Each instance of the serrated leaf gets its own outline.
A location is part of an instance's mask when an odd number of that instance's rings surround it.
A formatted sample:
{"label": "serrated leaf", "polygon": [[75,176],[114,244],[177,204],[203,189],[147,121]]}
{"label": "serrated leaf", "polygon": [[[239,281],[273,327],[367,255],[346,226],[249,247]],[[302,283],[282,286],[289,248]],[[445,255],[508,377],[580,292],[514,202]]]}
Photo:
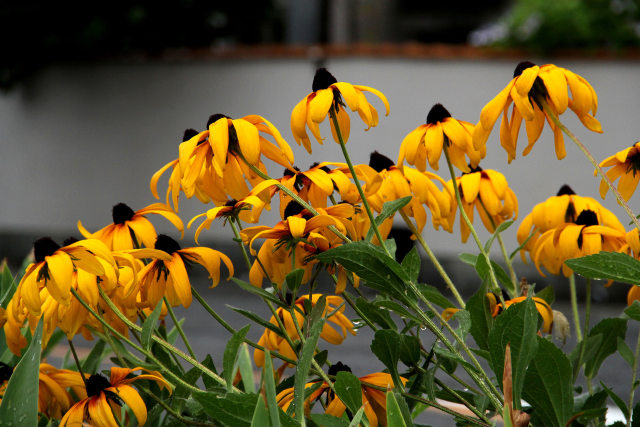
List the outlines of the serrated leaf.
{"label": "serrated leaf", "polygon": [[404,298],[405,282],[409,281],[409,277],[400,264],[386,254],[383,249],[368,242],[363,241],[348,243],[321,253],[316,256],[319,261],[327,263],[336,262],[340,264],[366,281],[367,286],[382,292],[391,294],[399,298]]}
{"label": "serrated leaf", "polygon": [[386,392],[387,418],[387,425],[390,427],[407,427],[403,417],[398,403],[393,392],[390,390]]}
{"label": "serrated leaf", "polygon": [[590,337],[594,336],[598,334],[602,334],[602,339],[593,358],[592,358],[585,363],[584,374],[587,378],[593,378],[597,373],[601,365],[607,357],[616,352],[617,348],[617,343],[618,337],[624,339],[626,333],[627,323],[627,319],[615,318],[608,318],[602,320],[592,328],[588,335]]}
{"label": "serrated leaf", "polygon": [[497,226],[495,231],[485,244],[484,249],[486,253],[489,253],[491,247],[494,241],[498,236],[501,233],[510,227],[514,222],[515,221],[511,220],[503,222]]}
{"label": "serrated leaf", "polygon": [[624,313],[630,318],[637,321],[640,321],[640,301],[635,300],[632,304],[624,309]]}
{"label": "serrated leaf", "polygon": [[239,427],[250,426],[257,401],[260,398],[258,394],[240,393],[229,393],[225,395],[209,392],[193,392],[194,399],[200,403],[205,412],[212,418],[224,425],[230,425]]}
{"label": "serrated leaf", "polygon": [[502,385],[502,375],[504,368],[505,346],[510,343],[511,352],[513,395],[514,409],[521,409],[520,403],[525,376],[529,364],[536,354],[538,344],[536,339],[538,327],[538,318],[539,314],[532,299],[528,298],[521,302],[512,305],[497,317],[494,326],[489,334],[488,340],[492,368],[498,379],[498,383]]}
{"label": "serrated leaf", "polygon": [[402,266],[405,270],[412,281],[416,283],[418,282],[418,279],[421,268],[421,258],[415,245],[407,254],[404,258],[401,263]]}
{"label": "serrated leaf", "polygon": [[304,410],[305,388],[309,370],[312,364],[314,354],[320,334],[324,324],[324,318],[320,318],[319,320],[313,323],[309,329],[309,335],[301,349],[294,381],[294,401],[295,419],[302,424],[304,421]]}
{"label": "serrated leaf", "polygon": [[570,267],[573,271],[582,276],[593,279],[602,279],[607,280],[611,279],[619,282],[636,285],[640,284],[640,262],[627,254],[615,252],[606,252],[602,251],[600,253],[572,259],[565,261],[565,264]]}
{"label": "serrated leaf", "polygon": [[280,427],[279,410],[276,399],[276,390],[274,374],[273,363],[269,350],[265,348],[265,362],[262,373],[263,382],[263,386],[272,427]]}
{"label": "serrated leaf", "polygon": [[349,372],[345,371],[341,371],[336,374],[336,380],[334,383],[335,392],[342,402],[352,413],[356,413],[363,405],[362,398],[362,389],[360,381],[356,376]]}
{"label": "serrated leaf", "polygon": [[563,427],[573,414],[573,383],[570,363],[562,351],[549,341],[537,335],[537,353],[531,362],[525,377],[524,386],[522,390],[522,396],[534,409],[532,416],[532,422],[538,425]]}
{"label": "serrated leaf", "polygon": [[0,419],[9,426],[34,426],[38,424],[38,408],[39,376],[40,355],[42,344],[43,318],[42,317],[39,321],[31,341],[27,349],[16,366],[7,384],[0,406]]}
{"label": "serrated leaf", "polygon": [[[412,196],[406,196],[406,197],[387,202],[384,203],[381,211],[379,215],[374,219],[374,223],[379,227],[383,222],[383,221],[391,217],[400,209],[406,205],[411,201]],[[371,226],[365,238],[365,241],[370,242],[374,235],[374,230]]]}
{"label": "serrated leaf", "polygon": [[375,334],[370,346],[371,350],[376,356],[387,368],[391,374],[396,387],[402,387],[402,383],[400,382],[397,364],[399,360],[400,334],[394,330],[377,330]]}
{"label": "serrated leaf", "polygon": [[249,330],[250,324],[235,332],[226,344],[223,356],[223,372],[227,387],[228,392],[233,388],[234,368],[240,345],[243,343],[247,333]]}
{"label": "serrated leaf", "polygon": [[608,395],[616,405],[622,412],[626,420],[629,416],[629,409],[622,398],[621,398],[617,395],[601,381],[600,380],[600,384]]}
{"label": "serrated leaf", "polygon": [[144,348],[148,350],[151,344],[153,331],[160,315],[162,307],[163,301],[164,300],[160,300],[156,306],[153,311],[145,320],[142,326],[141,343]]}

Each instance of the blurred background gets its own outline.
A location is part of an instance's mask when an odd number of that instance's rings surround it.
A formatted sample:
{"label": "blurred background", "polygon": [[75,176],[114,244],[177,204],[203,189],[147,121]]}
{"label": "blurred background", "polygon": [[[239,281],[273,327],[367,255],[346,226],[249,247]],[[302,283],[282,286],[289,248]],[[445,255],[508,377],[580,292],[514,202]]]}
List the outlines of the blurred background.
{"label": "blurred background", "polygon": [[[184,128],[204,129],[208,116],[218,112],[234,117],[260,113],[276,125],[295,150],[298,167],[305,168],[315,161],[342,159],[337,145],[328,139],[324,146],[315,145],[313,157],[295,145],[288,126],[291,109],[309,91],[316,67],[327,66],[339,80],[372,86],[385,93],[391,104],[391,116],[382,118],[379,126],[366,133],[355,119],[349,144],[355,162],[367,162],[370,151],[377,150],[395,160],[401,139],[422,122],[433,103],[442,102],[456,118],[476,123],[481,109],[511,79],[514,66],[523,59],[570,68],[590,81],[598,93],[604,135],[590,133],[569,113],[562,117],[600,160],[639,140],[640,97],[640,0],[511,0],[436,2],[397,0],[279,0],[232,2],[181,0],[168,5],[150,1],[67,2],[63,5],[49,2],[8,0],[0,3],[0,89],[0,197],[0,255],[15,264],[29,251],[32,240],[45,234],[61,239],[76,232],[78,219],[90,230],[97,230],[111,221],[111,207],[121,201],[137,210],[155,201],[148,188],[150,176],[175,156]],[[521,218],[566,183],[580,194],[596,196],[598,181],[585,157],[567,140],[568,157],[561,162],[555,159],[550,131],[546,130],[530,156],[507,163],[495,131],[489,141],[488,156],[480,165],[502,171],[519,198]],[[439,255],[456,263],[458,252],[474,250],[447,233],[426,227],[425,236]],[[216,223],[202,241],[218,248],[230,246],[229,231]],[[194,200],[182,201],[180,214],[185,222],[209,208]],[[507,246],[514,250],[516,225],[507,231]],[[606,204],[619,215],[624,214],[610,196]],[[273,176],[281,176],[280,168],[267,164]],[[159,218],[155,223],[164,232],[168,224]],[[470,267],[461,267],[462,274],[472,273]],[[192,245],[191,232],[183,244]],[[276,223],[274,213],[265,222]]]}

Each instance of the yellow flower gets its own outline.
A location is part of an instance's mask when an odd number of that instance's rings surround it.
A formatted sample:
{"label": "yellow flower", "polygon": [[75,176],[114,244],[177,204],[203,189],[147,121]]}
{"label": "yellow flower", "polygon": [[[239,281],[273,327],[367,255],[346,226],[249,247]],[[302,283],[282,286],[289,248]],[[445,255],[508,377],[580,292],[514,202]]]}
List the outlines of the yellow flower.
{"label": "yellow flower", "polygon": [[[352,322],[344,315],[344,300],[338,296],[326,296],[326,306],[322,316],[327,315],[340,307],[336,312],[327,318],[319,337],[332,344],[337,345],[341,344],[346,337],[348,332],[355,335]],[[297,357],[295,352],[283,337],[270,329],[266,329],[258,342],[259,345],[263,346],[271,351],[276,351],[289,358],[295,360]],[[275,313],[281,320],[286,329],[286,333],[294,343],[300,340],[293,317],[289,311],[282,308],[278,308]],[[294,306],[294,311],[297,322],[304,333],[305,316],[309,314],[305,311],[304,301],[309,300],[309,296],[305,295],[297,299]],[[254,352],[254,360],[257,366],[264,366],[265,353],[257,348]],[[313,294],[311,297],[311,307],[315,306],[322,294]],[[278,323],[275,317],[272,316],[270,320],[271,324],[278,328]]]}
{"label": "yellow flower", "polygon": [[225,254],[207,247],[195,247],[181,249],[178,243],[168,236],[160,234],[155,243],[155,249],[165,252],[171,256],[170,260],[155,259],[145,266],[138,274],[141,290],[141,298],[143,303],[150,307],[155,307],[165,295],[172,306],[182,305],[186,308],[190,306],[192,298],[191,286],[186,269],[186,263],[194,262],[200,264],[207,270],[212,281],[212,287],[216,287],[220,280],[220,261],[224,262],[229,272],[229,277],[233,276],[234,272],[233,266],[230,260]]}
{"label": "yellow flower", "polygon": [[[60,423],[61,426],[80,426],[85,421],[91,425],[109,427],[117,427],[125,422],[120,419],[120,409],[123,404],[127,405],[135,415],[138,425],[143,425],[147,419],[147,411],[145,403],[136,390],[130,384],[135,381],[142,379],[155,381],[160,386],[171,390],[170,386],[160,373],[139,367],[133,368],[127,368],[111,367],[110,380],[100,374],[91,375],[86,381],[85,387],[81,394],[82,399],[77,403],[65,414]],[[142,370],[150,373],[136,376],[132,378],[127,378],[132,372]],[[74,384],[78,387],[83,385],[78,377],[80,383]]]}
{"label": "yellow flower", "polygon": [[[361,383],[362,399],[364,410],[370,426],[375,427],[379,425],[386,425],[386,390],[395,388],[391,375],[387,373],[377,372],[359,378]],[[310,410],[311,404],[320,399],[326,393],[325,413],[337,417],[341,417],[347,409],[345,404],[331,391],[326,383],[322,382],[320,386],[310,394],[305,400],[305,412]],[[275,397],[279,407],[286,411],[292,402],[294,397],[294,392],[293,388],[288,388],[283,390]],[[350,368],[338,361],[329,368],[329,375],[335,375],[341,371],[351,372]],[[320,381],[306,383],[305,388],[310,388],[316,386]],[[405,377],[400,377],[401,382],[405,385],[408,381]],[[377,388],[383,388],[384,390],[380,390]]]}
{"label": "yellow flower", "polygon": [[145,215],[152,214],[157,214],[162,216],[171,222],[183,235],[184,233],[184,227],[182,221],[172,210],[162,203],[153,204],[134,212],[130,207],[123,203],[119,203],[113,207],[112,213],[113,223],[108,225],[94,233],[87,231],[79,220],[77,225],[80,232],[84,237],[96,239],[100,240],[106,244],[110,250],[122,250],[138,248],[141,244],[148,248],[152,248],[157,237],[155,229]]}
{"label": "yellow flower", "polygon": [[[544,300],[538,297],[532,297],[538,312],[543,320],[542,331],[546,333],[550,333],[553,326],[553,311],[549,304]],[[507,309],[512,305],[526,300],[527,296],[522,296],[505,301],[504,306],[498,300],[495,294],[487,292],[486,297],[489,302],[489,310],[494,318],[500,314],[506,307]]]}
{"label": "yellow flower", "polygon": [[634,285],[632,286],[631,286],[628,292],[627,298],[627,302],[630,307],[632,305],[634,301],[640,301],[640,286]]}
{"label": "yellow flower", "polygon": [[[566,154],[562,132],[541,108],[541,100],[545,100],[554,114],[558,116],[570,108],[587,128],[596,132],[602,133],[600,124],[593,116],[597,111],[598,104],[596,92],[585,79],[569,70],[550,64],[538,66],[530,62],[520,62],[514,72],[514,77],[504,89],[481,110],[479,123],[475,127],[473,138],[474,145],[477,149],[485,144],[500,114],[503,114],[500,135],[501,144],[508,154],[509,163],[516,157],[516,149],[519,130],[524,117],[528,141],[528,145],[523,152],[526,157],[541,134],[546,119],[554,133],[555,152],[558,159],[564,158]],[[514,105],[510,120],[508,117],[508,111],[512,101]],[[569,100],[569,88],[572,92]]]}
{"label": "yellow flower", "polygon": [[42,303],[40,296],[40,290],[45,287],[52,298],[62,305],[68,306],[70,302],[72,280],[75,269],[82,270],[96,276],[102,276],[106,274],[115,278],[116,263],[108,248],[101,241],[94,239],[88,239],[74,242],[61,247],[50,238],[46,237],[38,240],[34,243],[35,262],[28,266],[12,299],[23,299],[26,307],[32,316],[40,316]]}
{"label": "yellow flower", "polygon": [[[509,187],[504,175],[497,171],[488,169],[484,170],[479,167],[474,169],[469,173],[463,173],[461,177],[457,177],[456,180],[463,204],[463,209],[472,222],[475,207],[486,229],[491,232],[495,231],[496,227],[504,221],[511,218],[516,219],[518,215],[518,203],[516,195]],[[464,221],[460,221],[460,225],[462,241],[466,242],[470,232],[468,227]],[[451,213],[450,223],[453,223],[456,212],[455,207]],[[447,184],[451,192],[454,192],[451,179]]]}
{"label": "yellow flower", "polygon": [[616,252],[623,250],[628,247],[624,230],[620,230],[599,224],[596,212],[585,209],[579,214],[574,223],[565,223],[542,234],[531,249],[531,258],[541,275],[545,276],[540,267],[544,266],[550,273],[558,275],[561,271],[567,278],[573,271],[563,263],[569,259],[595,254],[601,251]]}
{"label": "yellow flower", "polygon": [[[316,72],[312,86],[312,93],[306,96],[294,107],[291,117],[291,130],[298,145],[303,145],[308,152],[312,152],[310,140],[306,130],[307,126],[319,144],[323,143],[323,139],[320,133],[319,125],[328,115],[331,108],[335,109],[344,143],[349,139],[350,127],[350,119],[343,106],[348,106],[353,112],[357,111],[360,117],[368,128],[378,126],[378,114],[376,110],[367,100],[363,91],[372,93],[379,97],[385,106],[387,116],[389,112],[389,105],[385,96],[374,88],[337,81],[334,76],[324,68],[319,68]],[[332,133],[335,142],[339,141],[333,121],[330,122]]]}
{"label": "yellow flower", "polygon": [[525,262],[525,251],[531,251],[542,233],[568,223],[575,223],[578,217],[585,209],[595,213],[597,217],[598,224],[624,232],[624,227],[613,213],[604,207],[595,199],[578,195],[567,185],[563,185],[555,196],[550,197],[544,202],[537,204],[533,209],[523,220],[517,231],[517,240],[521,246],[528,239],[520,254]]}
{"label": "yellow flower", "polygon": [[[604,160],[600,164],[600,168],[612,167],[606,174],[612,182],[620,178],[617,188],[624,200],[628,201],[635,191],[640,179],[640,142],[636,142],[633,146],[627,148]],[[609,189],[604,179],[600,182],[600,196],[604,199]],[[594,170],[594,176],[598,173]]]}
{"label": "yellow flower", "polygon": [[[432,107],[427,116],[426,123],[416,128],[405,137],[401,145],[397,164],[401,166],[405,159],[410,164],[415,166],[421,171],[425,171],[427,161],[434,170],[439,170],[439,162],[444,146],[448,149],[452,163],[464,172],[468,172],[470,167],[475,168],[487,152],[483,143],[478,149],[474,148],[472,137],[474,126],[470,123],[453,118],[447,109],[438,103]],[[465,156],[469,158],[468,162]]]}

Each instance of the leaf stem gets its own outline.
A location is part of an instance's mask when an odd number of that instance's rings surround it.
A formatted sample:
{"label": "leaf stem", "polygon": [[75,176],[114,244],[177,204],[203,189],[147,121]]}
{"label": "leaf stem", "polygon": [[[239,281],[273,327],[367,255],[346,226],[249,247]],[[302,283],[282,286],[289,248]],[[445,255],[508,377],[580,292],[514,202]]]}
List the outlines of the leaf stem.
{"label": "leaf stem", "polygon": [[581,342],[583,338],[580,322],[577,299],[577,295],[575,277],[573,272],[569,277],[569,282],[571,302],[572,310],[573,314],[574,326],[576,333],[576,338],[578,342]]}
{"label": "leaf stem", "polygon": [[189,341],[176,317],[174,311],[165,295],[163,297],[163,301],[167,308],[169,314],[173,322],[187,349],[189,353],[192,358],[196,359],[195,354],[191,346]]}
{"label": "leaf stem", "polygon": [[632,416],[633,412],[633,405],[635,389],[635,384],[637,376],[638,370],[638,364],[640,356],[640,330],[638,334],[634,356],[634,361],[632,369],[631,387],[629,395],[629,415],[627,419],[627,427],[631,427]]}

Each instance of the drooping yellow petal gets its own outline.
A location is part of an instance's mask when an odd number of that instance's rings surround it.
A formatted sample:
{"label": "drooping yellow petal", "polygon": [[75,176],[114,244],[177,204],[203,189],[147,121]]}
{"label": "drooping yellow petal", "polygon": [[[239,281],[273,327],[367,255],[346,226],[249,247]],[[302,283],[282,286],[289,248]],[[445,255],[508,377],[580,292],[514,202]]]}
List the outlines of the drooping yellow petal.
{"label": "drooping yellow petal", "polygon": [[332,89],[321,89],[315,92],[315,97],[309,102],[308,109],[308,116],[313,122],[317,123],[321,123],[327,116],[334,99],[334,94]]}
{"label": "drooping yellow petal", "polygon": [[345,101],[348,107],[353,111],[357,111],[359,107],[359,100],[356,89],[350,83],[342,82],[338,82],[331,85],[337,88]]}
{"label": "drooping yellow petal", "polygon": [[174,253],[173,260],[166,263],[171,278],[173,283],[173,289],[178,297],[181,305],[187,308],[191,305],[192,299],[191,286],[184,263],[180,257],[180,255]]}
{"label": "drooping yellow petal", "polygon": [[260,147],[259,134],[257,128],[246,120],[240,119],[231,121],[236,132],[240,148],[240,150],[250,164],[256,165],[259,161],[260,157]]}
{"label": "drooping yellow petal", "polygon": [[354,86],[357,90],[364,91],[372,93],[378,97],[382,101],[385,106],[385,116],[388,116],[390,112],[390,106],[388,101],[385,95],[381,92],[374,88],[366,86],[360,85],[354,85]]}
{"label": "drooping yellow petal", "polygon": [[107,388],[118,395],[127,406],[133,411],[139,425],[146,423],[147,415],[146,405],[136,390],[132,387],[128,385],[118,385],[120,386]]}
{"label": "drooping yellow petal", "polygon": [[293,216],[289,216],[286,220],[292,237],[297,238],[303,237],[305,233],[305,227],[308,221],[303,218]]}
{"label": "drooping yellow petal", "polygon": [[223,117],[209,125],[209,142],[214,154],[214,161],[220,168],[224,169],[224,165],[226,164],[229,142],[229,119]]}

